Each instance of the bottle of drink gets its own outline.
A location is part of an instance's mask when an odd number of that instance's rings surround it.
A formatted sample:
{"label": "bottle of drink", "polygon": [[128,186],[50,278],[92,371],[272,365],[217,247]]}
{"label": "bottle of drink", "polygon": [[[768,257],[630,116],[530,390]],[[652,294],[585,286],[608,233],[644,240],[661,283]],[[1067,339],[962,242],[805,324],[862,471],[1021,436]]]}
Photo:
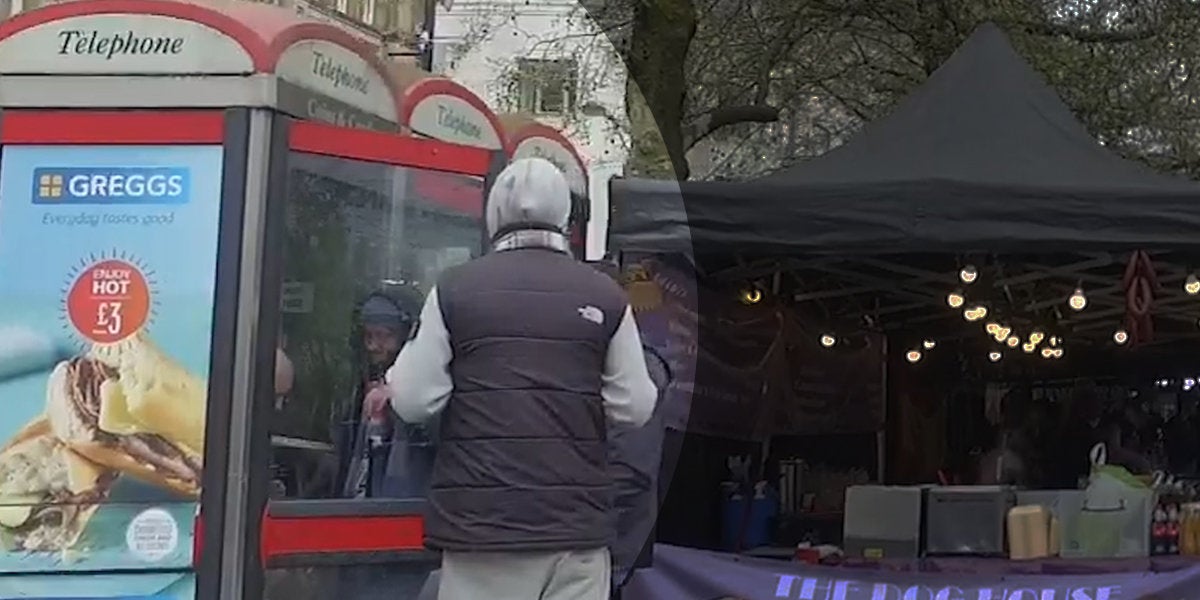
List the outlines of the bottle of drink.
{"label": "bottle of drink", "polygon": [[1152,544],[1151,551],[1152,555],[1162,555],[1166,554],[1168,547],[1167,536],[1166,511],[1159,507],[1155,512],[1152,526],[1151,537]]}
{"label": "bottle of drink", "polygon": [[386,442],[388,435],[388,431],[386,413],[384,407],[379,407],[372,411],[368,416],[365,425],[366,429],[365,433],[367,442],[367,449],[374,450],[380,448]]}
{"label": "bottle of drink", "polygon": [[1193,552],[1192,548],[1191,523],[1190,511],[1187,504],[1180,505],[1180,514],[1179,529],[1180,533],[1179,546],[1179,553],[1182,555],[1191,555]]}
{"label": "bottle of drink", "polygon": [[[377,483],[376,476],[384,471],[382,461],[386,459],[386,444],[390,437],[390,430],[387,415],[386,404],[373,407],[369,407],[369,412],[364,424],[365,431],[364,458],[366,475],[365,482],[367,496],[372,496]],[[373,389],[383,383],[377,383],[372,386]]]}
{"label": "bottle of drink", "polygon": [[1177,506],[1172,504],[1168,509],[1167,532],[1167,554],[1176,555],[1180,553],[1180,514]]}
{"label": "bottle of drink", "polygon": [[1181,526],[1181,535],[1182,539],[1180,544],[1181,554],[1191,556],[1195,556],[1200,553],[1200,520],[1198,510],[1199,506],[1194,503],[1187,503],[1182,508],[1183,515]]}

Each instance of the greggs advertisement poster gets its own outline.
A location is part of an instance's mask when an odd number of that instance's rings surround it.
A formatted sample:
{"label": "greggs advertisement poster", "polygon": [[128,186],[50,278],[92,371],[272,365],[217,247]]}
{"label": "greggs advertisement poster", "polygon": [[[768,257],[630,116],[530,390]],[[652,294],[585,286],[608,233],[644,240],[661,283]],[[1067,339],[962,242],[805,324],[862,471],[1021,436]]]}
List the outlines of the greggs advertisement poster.
{"label": "greggs advertisement poster", "polygon": [[[188,569],[191,564],[193,521],[200,488],[215,279],[222,155],[220,147],[147,147],[9,146],[0,157],[0,403],[0,573],[25,573],[21,578],[0,577],[0,598],[29,595],[5,588],[36,573]],[[160,589],[136,590],[119,577],[120,595],[160,595],[173,581],[146,584]],[[75,597],[98,597],[103,578],[89,577],[88,590],[54,590]]]}

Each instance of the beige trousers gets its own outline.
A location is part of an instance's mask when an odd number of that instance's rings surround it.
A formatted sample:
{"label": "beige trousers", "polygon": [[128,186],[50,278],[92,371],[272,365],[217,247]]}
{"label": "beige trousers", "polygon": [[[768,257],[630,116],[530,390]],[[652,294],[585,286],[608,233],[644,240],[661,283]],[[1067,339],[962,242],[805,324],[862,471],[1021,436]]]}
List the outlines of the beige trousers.
{"label": "beige trousers", "polygon": [[606,548],[584,551],[548,552],[443,552],[438,600],[609,600],[611,574],[610,557]]}

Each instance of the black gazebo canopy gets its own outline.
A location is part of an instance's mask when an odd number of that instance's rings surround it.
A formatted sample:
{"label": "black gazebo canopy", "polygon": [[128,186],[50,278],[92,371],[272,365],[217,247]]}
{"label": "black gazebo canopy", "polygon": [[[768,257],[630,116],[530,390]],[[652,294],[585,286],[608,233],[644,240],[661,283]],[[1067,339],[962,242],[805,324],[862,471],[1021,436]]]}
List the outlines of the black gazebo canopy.
{"label": "black gazebo canopy", "polygon": [[617,252],[729,252],[768,254],[817,252],[1042,251],[1192,246],[1200,243],[1200,183],[1161,174],[1106,150],[1087,131],[1058,96],[1018,53],[998,26],[983,25],[920,88],[901,102],[890,116],[871,123],[846,144],[793,169],[749,182],[683,182],[625,179],[612,182],[613,217],[610,226],[610,247]]}

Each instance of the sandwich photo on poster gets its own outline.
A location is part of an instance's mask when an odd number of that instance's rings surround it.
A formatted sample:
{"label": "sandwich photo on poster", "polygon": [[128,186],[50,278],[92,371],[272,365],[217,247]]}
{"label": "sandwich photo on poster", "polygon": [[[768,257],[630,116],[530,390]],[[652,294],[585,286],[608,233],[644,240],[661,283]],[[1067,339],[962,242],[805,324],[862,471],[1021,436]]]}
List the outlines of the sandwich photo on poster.
{"label": "sandwich photo on poster", "polygon": [[6,146],[0,166],[0,401],[6,409],[0,416],[0,572],[25,574],[133,569],[183,569],[190,568],[194,517],[201,487],[205,413],[211,341],[222,153],[219,147]]}

